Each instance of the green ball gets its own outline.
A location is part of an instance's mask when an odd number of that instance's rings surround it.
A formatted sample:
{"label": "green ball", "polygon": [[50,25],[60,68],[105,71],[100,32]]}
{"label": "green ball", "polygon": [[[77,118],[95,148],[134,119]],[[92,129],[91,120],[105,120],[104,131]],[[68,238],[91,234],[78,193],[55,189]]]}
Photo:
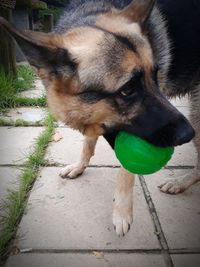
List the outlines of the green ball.
{"label": "green ball", "polygon": [[130,134],[126,132],[119,132],[115,140],[115,152],[118,159],[124,168],[133,173],[138,174],[151,174],[161,169],[170,160],[172,155],[174,151],[174,147],[159,147],[155,146],[140,138],[134,135]]}

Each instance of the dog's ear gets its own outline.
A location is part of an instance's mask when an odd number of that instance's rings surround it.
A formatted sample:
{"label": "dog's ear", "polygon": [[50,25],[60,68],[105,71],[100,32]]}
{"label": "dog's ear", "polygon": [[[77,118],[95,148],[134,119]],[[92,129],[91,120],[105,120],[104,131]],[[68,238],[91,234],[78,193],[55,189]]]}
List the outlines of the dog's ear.
{"label": "dog's ear", "polygon": [[144,27],[146,22],[150,15],[152,10],[155,3],[155,0],[133,0],[131,3],[120,12],[121,14],[122,15],[127,18],[131,21],[136,22],[138,22],[143,29]]}
{"label": "dog's ear", "polygon": [[65,76],[67,71],[70,73],[74,72],[76,68],[76,63],[72,61],[68,52],[66,48],[62,48],[62,41],[61,36],[51,33],[50,34],[30,31],[25,31],[21,32],[17,30],[8,23],[4,18],[0,17],[0,26],[8,32],[17,42],[24,53],[29,63],[33,66],[38,70],[43,69],[49,73],[61,74],[65,72]]}

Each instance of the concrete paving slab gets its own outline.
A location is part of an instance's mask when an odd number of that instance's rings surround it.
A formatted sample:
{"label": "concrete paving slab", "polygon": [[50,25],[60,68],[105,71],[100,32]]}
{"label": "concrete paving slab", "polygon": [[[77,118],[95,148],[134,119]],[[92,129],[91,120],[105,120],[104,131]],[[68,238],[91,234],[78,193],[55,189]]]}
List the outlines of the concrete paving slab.
{"label": "concrete paving slab", "polygon": [[[47,150],[46,158],[50,164],[71,164],[79,160],[82,148],[83,140],[84,138],[82,134],[77,131],[73,130],[69,128],[56,128],[55,132],[59,132],[63,138],[58,142],[52,142],[49,146]],[[100,137],[97,143],[95,154],[91,160],[90,165],[99,165],[110,166],[120,165],[116,157],[114,152],[110,146],[104,138]]]}
{"label": "concrete paving slab", "polygon": [[46,109],[39,108],[35,107],[21,107],[19,108],[11,109],[4,115],[0,117],[1,118],[6,120],[7,121],[15,121],[20,119],[23,120],[27,122],[39,122],[44,120],[46,115]]}
{"label": "concrete paving slab", "polygon": [[59,174],[60,168],[50,167],[43,169],[40,177],[35,184],[30,196],[27,210],[21,221],[18,234],[19,238],[18,245],[20,248],[49,249],[131,249],[150,249],[159,248],[158,240],[155,234],[150,214],[138,180],[135,189],[135,199],[134,197],[135,207],[134,222],[128,234],[124,238],[119,238],[114,231],[112,223],[112,201],[115,183],[116,179],[117,169],[107,168],[88,168],[82,177],[72,180],[59,178]]}
{"label": "concrete paving slab", "polygon": [[38,98],[43,96],[46,95],[45,89],[43,83],[42,85],[42,81],[40,79],[36,79],[33,84],[33,88],[29,90],[24,91],[19,94],[21,97],[34,98]]}
{"label": "concrete paving slab", "polygon": [[[4,203],[8,194],[9,190],[13,190],[18,189],[19,183],[19,182],[18,178],[20,174],[20,170],[12,167],[0,167],[0,205],[1,207]],[[6,211],[5,210],[0,208],[0,217],[4,215]],[[1,229],[1,222],[0,224],[0,231]]]}
{"label": "concrete paving slab", "polygon": [[176,97],[178,98],[174,98],[169,101],[173,104],[171,105],[173,105],[188,119],[189,119],[190,109],[190,102],[188,98],[189,97],[180,98]]}
{"label": "concrete paving slab", "polygon": [[188,97],[183,97],[181,98],[178,97],[170,99],[170,101],[174,106],[179,107],[190,107],[190,102]]}
{"label": "concrete paving slab", "polygon": [[182,254],[180,255],[173,255],[171,256],[174,264],[174,267],[199,267],[200,265],[200,254],[188,254],[190,255],[186,254]]}
{"label": "concrete paving slab", "polygon": [[171,159],[167,164],[169,166],[182,166],[186,165],[191,166],[196,166],[197,160],[197,152],[195,147],[193,143],[194,142],[190,142],[190,143],[185,144],[181,146],[179,146],[175,148],[175,151]]}
{"label": "concrete paving slab", "polygon": [[189,107],[181,106],[176,108],[188,119],[189,121],[190,119],[190,111]]}
{"label": "concrete paving slab", "polygon": [[132,266],[137,267],[164,267],[165,264],[161,255],[138,254],[114,253],[107,253],[103,254],[103,259],[97,259],[93,253],[82,254],[80,253],[68,253],[66,254],[23,254],[10,257],[5,267],[39,267],[37,266],[46,267],[90,267],[128,267]]}
{"label": "concrete paving slab", "polygon": [[17,165],[21,164],[26,161],[27,157],[31,151],[32,148],[36,138],[40,135],[44,128],[40,127],[19,127],[15,128],[11,127],[0,127],[0,137],[1,135],[0,144],[0,165],[13,164]]}
{"label": "concrete paving slab", "polygon": [[[69,128],[57,128],[56,131],[60,133],[63,138],[58,142],[52,142],[49,146],[47,150],[46,158],[50,164],[59,164],[63,165],[75,163],[79,159],[82,148],[83,139],[83,135],[78,132],[73,130]],[[110,146],[104,138],[100,137],[97,143],[95,154],[92,158],[90,164],[91,165],[115,166],[119,166],[120,164],[116,157],[114,152]],[[167,165],[170,166],[196,165],[197,153],[194,146],[192,142],[189,143],[175,148],[175,152],[172,158]]]}
{"label": "concrete paving slab", "polygon": [[[5,201],[6,196],[8,192],[8,190],[14,190],[18,188],[19,184],[18,177],[20,173],[20,170],[13,167],[0,167],[0,203],[1,205],[4,199]],[[1,209],[0,211],[1,213]]]}
{"label": "concrete paving slab", "polygon": [[167,180],[184,174],[187,172],[192,172],[192,170],[165,170],[145,177],[146,182],[148,187],[157,212],[163,230],[170,249],[187,249],[200,248],[200,233],[199,229],[200,215],[200,184],[195,185],[182,194],[175,195],[171,195],[163,193],[157,188],[157,186]]}

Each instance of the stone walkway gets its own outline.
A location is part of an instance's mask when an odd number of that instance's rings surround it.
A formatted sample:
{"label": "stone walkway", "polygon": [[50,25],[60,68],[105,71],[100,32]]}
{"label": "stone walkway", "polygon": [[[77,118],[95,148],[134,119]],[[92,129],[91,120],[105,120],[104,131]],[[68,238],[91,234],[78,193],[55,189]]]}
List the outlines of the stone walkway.
{"label": "stone walkway", "polygon": [[[123,238],[117,237],[112,227],[112,200],[116,177],[119,165],[112,150],[103,138],[99,140],[96,151],[90,166],[80,178],[72,180],[59,178],[60,168],[64,165],[72,163],[77,160],[81,149],[83,136],[76,132],[61,125],[55,129],[62,137],[61,141],[51,143],[48,148],[46,156],[48,163],[41,171],[32,189],[24,215],[20,223],[14,245],[19,249],[20,253],[10,256],[5,267],[98,267],[109,267],[113,266],[120,267],[200,267],[200,185],[194,186],[184,193],[179,195],[168,195],[161,193],[157,187],[162,181],[182,174],[186,172],[191,172],[195,162],[195,151],[192,143],[177,148],[173,158],[168,164],[169,168],[152,175],[144,177],[137,177],[134,198],[134,222],[129,233]],[[0,199],[4,199],[8,189],[18,186],[18,178],[21,166],[30,152],[36,139],[42,131],[44,127],[0,127]],[[19,108],[15,110],[10,110],[7,115],[12,121],[20,118],[32,122],[41,121],[44,117],[45,110],[37,108]],[[172,101],[187,117],[189,105],[186,99],[179,101]],[[30,92],[31,96],[41,94],[41,85]]]}

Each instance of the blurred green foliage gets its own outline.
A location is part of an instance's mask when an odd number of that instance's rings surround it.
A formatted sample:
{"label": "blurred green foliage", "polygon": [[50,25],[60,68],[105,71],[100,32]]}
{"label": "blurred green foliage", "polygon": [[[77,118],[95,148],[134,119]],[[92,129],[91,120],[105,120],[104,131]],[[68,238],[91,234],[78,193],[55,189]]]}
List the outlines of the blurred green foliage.
{"label": "blurred green foliage", "polygon": [[39,18],[42,19],[44,15],[46,15],[53,14],[54,24],[55,24],[59,17],[62,12],[62,10],[64,9],[53,6],[49,6],[48,4],[48,8],[44,10],[39,10]]}
{"label": "blurred green foliage", "polygon": [[70,0],[42,0],[47,3],[48,6],[47,9],[39,10],[39,18],[41,18],[45,15],[53,14],[54,21],[54,25],[56,23],[62,12],[64,8],[69,1]]}
{"label": "blurred green foliage", "polygon": [[35,0],[16,0],[16,6],[29,7],[27,8],[34,9],[43,9],[47,8],[47,3],[45,1]]}
{"label": "blurred green foliage", "polygon": [[45,2],[49,5],[59,7],[65,7],[65,5],[70,1],[68,0],[42,0]]}

